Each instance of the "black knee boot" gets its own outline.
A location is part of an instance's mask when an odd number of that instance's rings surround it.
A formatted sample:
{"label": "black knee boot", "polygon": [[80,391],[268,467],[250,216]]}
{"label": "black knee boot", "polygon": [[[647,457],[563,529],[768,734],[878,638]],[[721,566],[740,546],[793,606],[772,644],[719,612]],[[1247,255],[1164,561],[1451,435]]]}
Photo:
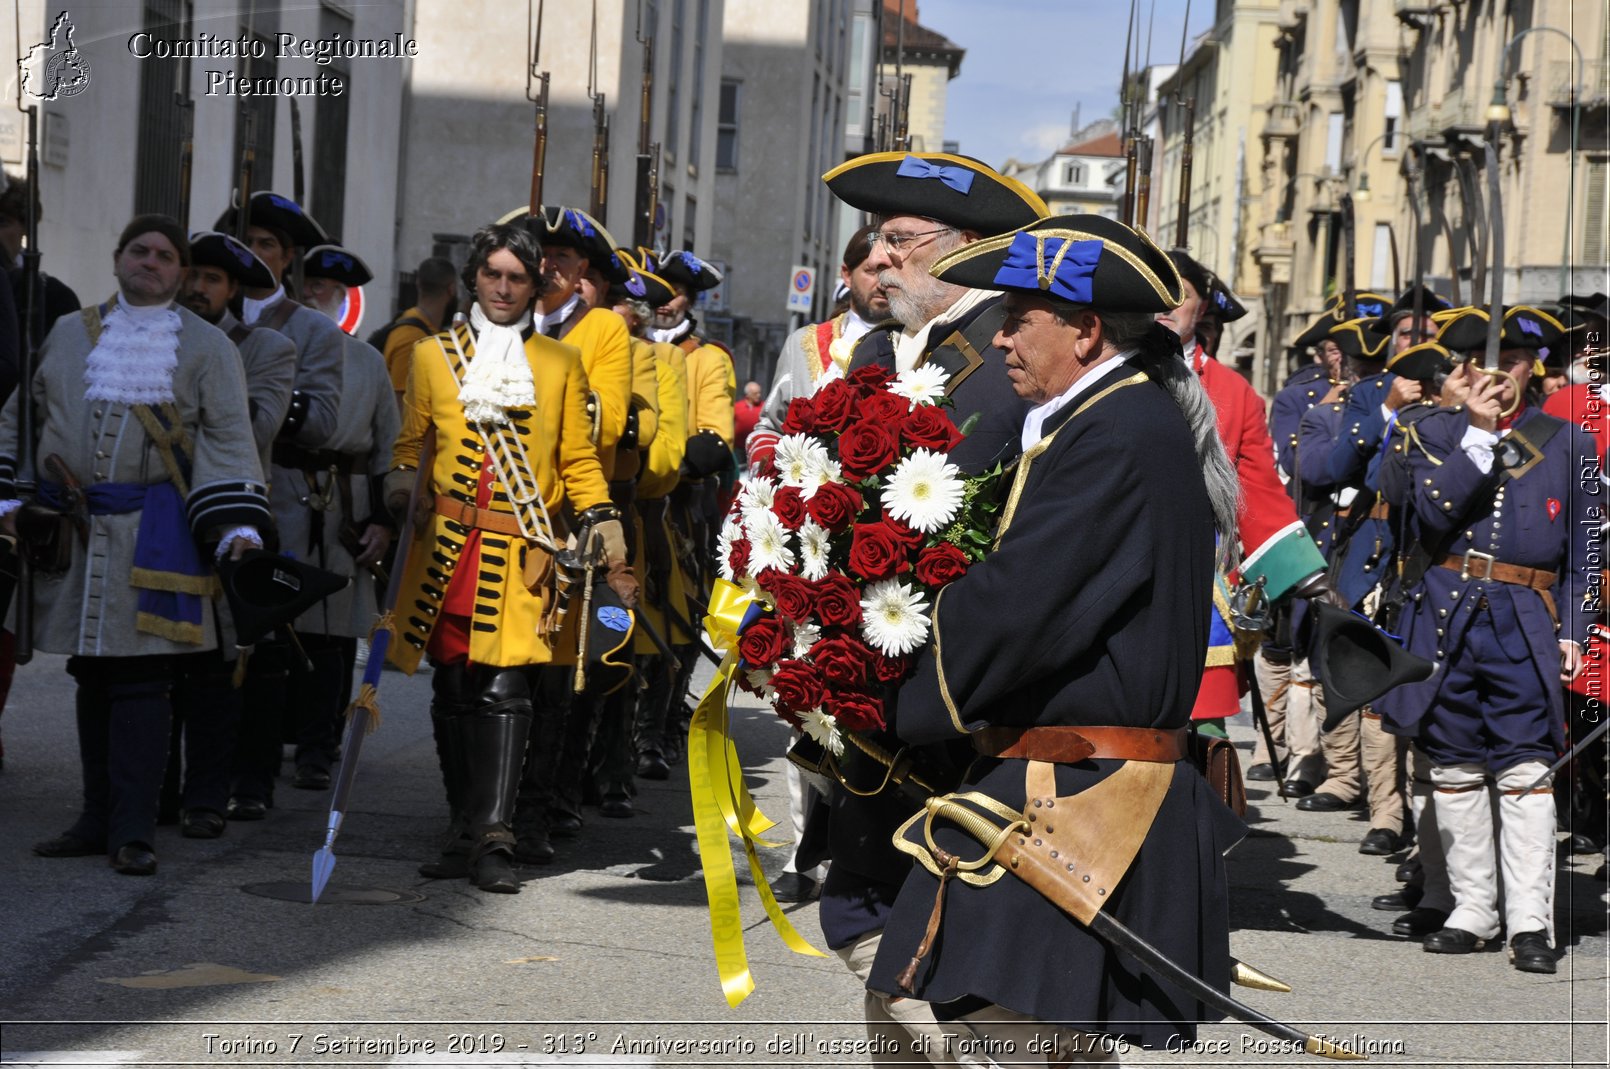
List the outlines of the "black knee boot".
{"label": "black knee boot", "polygon": [[558,781],[564,744],[565,719],[570,715],[572,675],[569,669],[546,667],[533,670],[531,677],[534,684],[532,725],[516,808],[515,829],[517,840],[515,858],[530,865],[550,863],[556,854],[550,837],[556,835],[574,835],[581,825],[573,802],[568,810],[558,799]]}
{"label": "black knee boot", "polygon": [[430,708],[433,736],[449,814],[444,844],[437,859],[419,866],[420,875],[434,879],[467,877],[469,871],[470,840],[463,819],[463,800],[466,758],[462,746],[456,745],[452,725],[455,718],[473,711],[475,695],[469,672],[463,664],[438,664],[432,675],[433,696]]}
{"label": "black knee boot", "polygon": [[518,893],[520,884],[511,866],[515,842],[512,826],[515,800],[532,724],[532,704],[529,682],[523,669],[487,668],[478,673],[480,685],[473,710],[453,717],[454,740],[468,757],[465,767],[468,775],[463,787],[463,818],[471,838],[470,880],[479,889],[499,893]]}
{"label": "black knee boot", "polygon": [[636,776],[646,779],[662,780],[669,779],[670,767],[665,757],[665,726],[676,674],[671,663],[663,656],[639,657],[637,663],[639,675],[648,683],[647,689],[638,697],[633,726],[633,739],[636,755]]}

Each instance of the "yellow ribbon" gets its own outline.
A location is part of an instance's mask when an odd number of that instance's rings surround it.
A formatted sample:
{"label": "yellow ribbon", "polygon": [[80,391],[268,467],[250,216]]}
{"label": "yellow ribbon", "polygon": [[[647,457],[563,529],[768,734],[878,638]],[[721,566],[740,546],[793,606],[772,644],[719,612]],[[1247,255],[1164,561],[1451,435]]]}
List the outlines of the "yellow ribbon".
{"label": "yellow ribbon", "polygon": [[739,837],[766,914],[781,939],[793,952],[813,956],[825,956],[801,937],[782,912],[765,877],[755,847],[783,845],[759,837],[776,824],[759,811],[747,789],[739,758],[729,732],[728,696],[738,669],[737,631],[749,606],[757,600],[757,591],[717,579],[704,625],[713,647],[724,653],[723,661],[696,708],[689,727],[688,763],[693,813],[707,895],[714,952],[724,995],[732,1008],[738,1006],[756,987],[747,964],[736,876],[727,839],[728,833]]}

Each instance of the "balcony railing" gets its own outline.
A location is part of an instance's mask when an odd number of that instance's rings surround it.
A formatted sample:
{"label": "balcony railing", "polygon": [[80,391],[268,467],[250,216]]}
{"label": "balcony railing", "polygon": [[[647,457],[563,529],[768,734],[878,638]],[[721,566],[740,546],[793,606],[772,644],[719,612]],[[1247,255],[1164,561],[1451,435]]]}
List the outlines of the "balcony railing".
{"label": "balcony railing", "polygon": [[[1603,107],[1610,99],[1610,64],[1603,60],[1594,60],[1584,64],[1580,74],[1580,95],[1575,102],[1584,108]],[[1548,105],[1557,108],[1568,108],[1572,105],[1575,82],[1572,60],[1562,59],[1549,62],[1544,73],[1543,90]]]}

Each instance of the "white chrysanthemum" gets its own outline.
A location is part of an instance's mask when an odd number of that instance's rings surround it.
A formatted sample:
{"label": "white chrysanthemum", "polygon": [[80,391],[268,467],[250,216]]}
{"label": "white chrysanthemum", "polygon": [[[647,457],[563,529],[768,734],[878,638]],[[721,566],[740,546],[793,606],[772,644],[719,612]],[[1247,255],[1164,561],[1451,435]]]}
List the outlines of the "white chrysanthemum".
{"label": "white chrysanthemum", "polygon": [[802,499],[807,502],[813,498],[817,490],[823,485],[842,482],[842,470],[840,462],[828,459],[825,453],[819,457],[814,456],[807,461],[801,489]]}
{"label": "white chrysanthemum", "polygon": [[774,480],[762,477],[756,477],[747,482],[739,495],[738,502],[739,511],[745,524],[749,523],[752,516],[758,512],[769,512],[774,502],[778,483]]}
{"label": "white chrysanthemum", "polygon": [[830,533],[824,528],[808,520],[799,528],[797,534],[800,542],[801,574],[802,578],[813,581],[825,578],[829,570],[829,557],[831,546]]}
{"label": "white chrysanthemum", "polygon": [[933,533],[948,525],[955,517],[961,505],[965,488],[957,467],[946,462],[946,455],[925,449],[917,449],[896,467],[887,480],[884,490],[884,505],[890,514],[924,533]]}
{"label": "white chrysanthemum", "polygon": [[835,718],[818,707],[799,714],[803,732],[836,757],[842,756],[844,751],[844,741],[838,729]]}
{"label": "white chrysanthemum", "polygon": [[900,656],[914,651],[922,645],[929,631],[928,606],[919,590],[909,588],[897,580],[890,579],[876,583],[865,589],[861,605],[863,612],[862,633],[868,643],[890,657]]}
{"label": "white chrysanthemum", "polygon": [[944,394],[944,387],[950,376],[942,368],[932,365],[924,365],[900,373],[889,386],[890,391],[911,401],[913,408],[920,405],[935,405]]}
{"label": "white chrysanthemum", "polygon": [[716,561],[719,574],[724,579],[730,582],[735,581],[735,573],[730,565],[731,551],[733,543],[744,538],[743,526],[729,520],[719,533],[716,548]]}
{"label": "white chrysanthemum", "polygon": [[797,659],[805,659],[811,649],[821,638],[821,629],[816,623],[802,622],[795,625],[793,632],[793,639],[792,658]]}
{"label": "white chrysanthemum", "polygon": [[762,697],[768,700],[775,696],[775,691],[770,684],[774,674],[771,670],[763,669],[754,669],[745,672],[747,681],[752,688],[760,693]]}
{"label": "white chrysanthemum", "polygon": [[813,487],[820,484],[811,480],[811,474],[824,468],[830,460],[825,445],[806,434],[785,435],[779,440],[774,454],[773,461],[783,484],[804,488],[808,485]]}
{"label": "white chrysanthemum", "polygon": [[790,546],[789,532],[775,515],[769,511],[757,514],[746,524],[750,540],[749,574],[758,575],[770,567],[781,571],[790,571],[796,563],[796,555]]}

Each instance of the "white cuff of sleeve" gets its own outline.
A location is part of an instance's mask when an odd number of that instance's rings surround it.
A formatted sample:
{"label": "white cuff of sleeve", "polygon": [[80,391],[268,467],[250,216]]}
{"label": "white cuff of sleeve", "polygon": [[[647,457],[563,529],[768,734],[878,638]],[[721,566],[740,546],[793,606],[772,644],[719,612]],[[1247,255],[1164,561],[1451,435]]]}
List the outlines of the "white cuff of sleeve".
{"label": "white cuff of sleeve", "polygon": [[1491,473],[1493,464],[1493,449],[1499,438],[1499,434],[1471,425],[1465,430],[1460,443],[1462,449],[1474,464],[1485,474]]}
{"label": "white cuff of sleeve", "polygon": [[236,527],[226,532],[220,540],[216,554],[217,560],[222,560],[226,554],[232,542],[236,540],[244,540],[260,550],[265,545],[258,531],[254,526],[245,525]]}
{"label": "white cuff of sleeve", "polygon": [[0,518],[11,514],[19,509],[23,503],[21,499],[8,499],[4,500],[0,500]]}
{"label": "white cuff of sleeve", "polygon": [[1390,422],[1393,412],[1384,402],[1380,405],[1380,409],[1383,420]]}

